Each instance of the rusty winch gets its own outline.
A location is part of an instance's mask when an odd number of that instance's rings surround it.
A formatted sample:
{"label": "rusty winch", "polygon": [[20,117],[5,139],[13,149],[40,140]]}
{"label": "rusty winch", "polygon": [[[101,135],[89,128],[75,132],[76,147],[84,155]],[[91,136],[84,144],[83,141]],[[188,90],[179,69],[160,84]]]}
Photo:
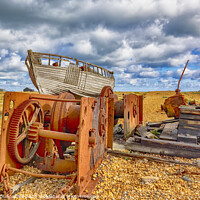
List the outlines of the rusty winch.
{"label": "rusty winch", "polygon": [[[142,123],[142,96],[138,96],[133,94],[125,95],[123,100],[118,100],[110,87],[104,87],[99,97],[95,98],[91,97],[83,97],[76,100],[74,95],[70,93],[63,93],[58,96],[52,95],[33,94],[17,92],[6,92],[4,98],[1,139],[0,142],[0,180],[4,183],[5,189],[5,194],[13,195],[7,184],[9,176],[16,172],[38,177],[70,179],[69,185],[64,188],[69,188],[77,182],[77,194],[84,194],[87,188],[87,195],[92,192],[98,180],[93,180],[92,176],[95,170],[100,164],[102,160],[105,156],[108,148],[112,148],[113,144],[113,127],[115,119],[120,118],[124,118],[125,137],[129,135],[134,128],[140,123]],[[33,161],[34,158],[38,168],[47,173],[39,174],[22,170],[21,167]],[[67,153],[69,148],[74,150],[72,156]]]}

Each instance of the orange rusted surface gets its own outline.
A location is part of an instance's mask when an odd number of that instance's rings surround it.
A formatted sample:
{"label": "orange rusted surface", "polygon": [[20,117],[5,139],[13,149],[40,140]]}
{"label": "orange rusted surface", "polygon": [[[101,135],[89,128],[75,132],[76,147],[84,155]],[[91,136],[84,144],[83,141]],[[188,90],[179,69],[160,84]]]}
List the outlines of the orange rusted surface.
{"label": "orange rusted surface", "polygon": [[[15,110],[16,110],[19,106],[21,110],[24,106],[24,110],[27,114],[29,118],[29,122],[31,122],[32,117],[34,117],[34,107],[39,108],[35,105],[38,105],[35,100],[29,100],[30,95],[29,93],[11,92],[6,92],[4,96],[4,101],[2,117],[1,139],[0,152],[0,171],[2,171],[4,163],[8,163],[13,167],[15,167],[20,168],[22,164],[18,162],[17,162],[16,158],[19,156],[12,156],[13,154],[17,155],[22,153],[22,145],[20,141],[16,148],[16,145],[12,143],[13,144],[13,148],[11,147],[12,145],[7,143],[9,143],[9,139],[11,140],[12,139],[10,135],[14,130],[15,134],[15,138],[12,138],[16,141],[17,139],[24,139],[19,137],[22,131],[25,127],[25,125],[23,125],[24,116],[22,112],[17,111],[18,113],[14,116],[18,118],[13,118]],[[53,104],[53,102],[48,102],[41,100],[40,102],[40,106],[44,111],[43,107],[52,109],[51,108]],[[49,95],[43,95],[37,94],[34,96],[41,97],[53,97],[55,96]],[[13,130],[11,130],[10,125],[12,121],[14,125],[14,121],[16,122],[15,127],[13,126]],[[32,103],[30,102],[25,104],[23,103],[27,100],[28,101],[32,101]],[[10,148],[10,154],[8,150],[8,149],[8,145]],[[16,130],[19,134],[17,135]]]}
{"label": "orange rusted surface", "polygon": [[118,100],[114,102],[114,117],[115,119],[120,118],[124,118],[124,137],[125,139],[129,137],[130,136],[132,132],[138,124],[142,124],[143,122],[143,96],[139,96],[134,94],[126,94],[128,95],[124,95],[124,97],[122,100]]}
{"label": "orange rusted surface", "polygon": [[[74,95],[70,93],[63,93],[58,96],[52,95],[47,95],[11,92],[6,92],[4,98],[2,125],[0,152],[0,172],[1,182],[8,173],[15,172],[24,173],[32,176],[43,177],[43,175],[30,173],[19,169],[23,166],[31,162],[35,156],[39,156],[36,160],[37,167],[44,171],[55,173],[69,173],[72,178],[71,184],[77,181],[77,194],[85,194],[86,189],[90,194],[98,181],[92,180],[92,175],[96,169],[101,163],[105,156],[108,148],[112,148],[113,144],[113,131],[114,121],[119,117],[124,117],[124,124],[126,136],[132,131],[136,125],[142,121],[142,111],[140,110],[142,105],[142,99],[136,95],[124,95],[124,100],[119,103],[119,107],[116,106],[117,98],[110,87],[104,87],[99,97],[95,98],[91,97],[86,97],[76,100]],[[75,144],[74,156],[70,155],[66,148]],[[47,175],[48,177],[55,178],[55,175]],[[59,178],[66,178],[66,176],[58,175]],[[9,192],[6,184],[6,191]]]}
{"label": "orange rusted surface", "polygon": [[175,95],[170,97],[166,99],[163,105],[161,105],[161,109],[165,111],[168,117],[172,117],[179,118],[180,114],[180,110],[179,106],[184,105],[188,104],[187,103],[187,101],[188,100],[184,99],[184,95],[183,95],[180,93],[176,94]]}
{"label": "orange rusted surface", "polygon": [[141,100],[138,95],[132,94],[127,94],[129,95],[124,95],[124,137],[127,138],[132,134],[132,132],[139,123],[141,123],[139,117],[140,116],[139,113],[141,112],[139,112],[141,104]]}

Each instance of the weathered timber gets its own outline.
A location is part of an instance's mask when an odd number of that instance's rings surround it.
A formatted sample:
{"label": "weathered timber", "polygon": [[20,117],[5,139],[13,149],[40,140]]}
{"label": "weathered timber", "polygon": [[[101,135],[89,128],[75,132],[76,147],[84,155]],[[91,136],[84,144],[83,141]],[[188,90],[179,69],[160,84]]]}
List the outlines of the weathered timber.
{"label": "weathered timber", "polygon": [[118,124],[114,126],[113,129],[113,133],[114,135],[118,134],[122,134],[123,130],[122,128],[122,124]]}
{"label": "weathered timber", "polygon": [[199,158],[200,156],[200,146],[195,144],[171,141],[154,139],[149,139],[137,137],[133,138],[129,138],[129,139],[125,145],[125,148],[129,150],[137,151],[142,152],[154,153],[158,154],[174,156],[192,158]]}
{"label": "weathered timber", "polygon": [[137,126],[136,130],[138,134],[142,137],[146,137],[145,136],[147,132],[147,126],[142,126],[142,125],[138,127]]}
{"label": "weathered timber", "polygon": [[190,143],[198,144],[198,138],[200,135],[200,111],[199,107],[195,106],[180,106],[180,113],[181,111],[179,122],[178,132],[178,136],[177,141],[183,142]]}
{"label": "weathered timber", "polygon": [[175,123],[171,123],[165,124],[164,128],[160,136],[160,139],[171,140],[177,140],[177,129],[179,122],[173,122]]}
{"label": "weathered timber", "polygon": [[182,165],[194,166],[198,166],[197,165],[196,163],[190,163],[182,162],[174,160],[164,159],[156,157],[144,155],[142,155],[135,153],[127,153],[115,150],[108,150],[108,153],[115,156],[118,156],[131,157],[143,159],[144,158],[151,161],[165,163],[170,163]]}
{"label": "weathered timber", "polygon": [[195,106],[180,106],[181,113],[188,114],[200,115],[200,111],[199,107]]}
{"label": "weathered timber", "polygon": [[179,119],[179,123],[182,124],[195,125],[193,126],[200,127],[200,121],[199,120],[187,119]]}
{"label": "weathered timber", "polygon": [[191,143],[197,144],[197,136],[185,135],[179,134],[177,140],[178,142],[182,142]]}
{"label": "weathered timber", "polygon": [[180,119],[185,119],[198,120],[200,121],[200,115],[189,114],[185,114],[181,113],[180,115]]}
{"label": "weathered timber", "polygon": [[149,131],[157,129],[155,130],[159,131],[162,131],[164,128],[164,124],[160,124],[162,125],[159,127],[147,127],[148,132]]}
{"label": "weathered timber", "polygon": [[179,125],[178,132],[178,134],[188,135],[199,136],[200,134],[200,128],[186,125]]}
{"label": "weathered timber", "polygon": [[160,127],[162,123],[163,124],[170,123],[178,122],[178,119],[166,119],[168,120],[164,120],[159,122],[155,122],[149,123],[148,121],[146,125],[152,127],[152,126],[155,127]]}
{"label": "weathered timber", "polygon": [[28,55],[25,61],[25,63],[27,66],[31,80],[40,93],[45,94],[51,94],[58,95],[65,92],[71,92],[77,95],[82,96],[95,96],[93,97],[99,96],[101,91],[104,86],[110,86],[113,90],[115,82],[113,72],[108,70],[104,68],[93,64],[69,57],[54,54],[50,54],[35,52],[28,50]]}

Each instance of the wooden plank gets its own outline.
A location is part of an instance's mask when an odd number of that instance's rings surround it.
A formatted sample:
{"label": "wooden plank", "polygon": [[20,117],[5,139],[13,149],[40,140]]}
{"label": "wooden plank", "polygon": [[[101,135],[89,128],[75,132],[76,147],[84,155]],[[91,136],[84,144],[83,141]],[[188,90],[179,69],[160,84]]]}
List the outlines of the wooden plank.
{"label": "wooden plank", "polygon": [[186,105],[182,105],[179,107],[181,111],[186,111],[187,110],[188,111],[195,110],[200,112],[200,107],[198,106],[188,105],[184,106]]}
{"label": "wooden plank", "polygon": [[190,136],[192,135],[187,136],[185,135],[179,134],[177,140],[178,142],[182,142],[191,143],[197,144],[197,136]]}
{"label": "wooden plank", "polygon": [[198,109],[199,110],[189,109],[184,109],[186,110],[181,110],[180,113],[189,114],[191,114],[200,115],[200,110]]}
{"label": "wooden plank", "polygon": [[180,129],[181,128],[184,128],[194,130],[198,130],[196,131],[200,130],[200,125],[190,124],[179,124]]}
{"label": "wooden plank", "polygon": [[170,141],[151,139],[149,139],[144,138],[140,139],[141,142],[139,143],[132,140],[131,142],[131,140],[125,144],[125,148],[129,150],[143,152],[159,154],[173,156],[185,157],[190,158],[199,158],[200,156],[200,145],[191,144],[187,143]]}
{"label": "wooden plank", "polygon": [[199,126],[198,125],[200,126],[200,121],[196,120],[186,119],[179,119],[179,123],[182,124],[195,125]]}
{"label": "wooden plank", "polygon": [[185,119],[198,120],[200,121],[200,115],[195,115],[191,114],[181,113],[180,115],[180,119]]}
{"label": "wooden plank", "polygon": [[[67,68],[63,67],[57,68],[59,67],[50,66],[46,66],[36,65],[37,75],[38,75],[37,79],[37,83],[39,81],[40,88],[42,86],[41,90],[42,89],[46,91],[50,91],[47,93],[50,94],[59,94],[61,91],[64,92],[69,90],[75,93],[75,94],[82,95],[86,94],[86,96],[90,96],[92,95],[97,96],[97,94],[101,92],[101,89],[106,85],[110,85],[113,89],[114,85],[114,81],[113,79],[109,79],[102,76],[100,78],[98,75],[90,73],[82,72],[81,73],[81,74],[89,77],[86,83],[84,79],[83,85],[84,87],[79,89],[79,87],[73,87],[73,85],[63,84],[65,76],[65,73]],[[79,86],[81,83],[79,78],[79,80]],[[57,88],[62,88],[63,89],[59,89]],[[50,90],[51,90],[53,91],[51,93]],[[83,89],[84,90],[86,91],[84,93]]]}
{"label": "wooden plank", "polygon": [[160,136],[160,139],[171,140],[176,140],[177,138],[177,136],[178,130],[177,130],[179,122],[175,122],[173,123],[169,123],[165,125],[163,130]]}
{"label": "wooden plank", "polygon": [[178,119],[166,119],[168,120],[164,120],[159,122],[155,122],[149,123],[148,121],[147,126],[151,126],[158,127],[162,124],[171,123],[178,122]]}
{"label": "wooden plank", "polygon": [[183,125],[179,125],[178,132],[178,136],[180,134],[185,135],[200,136],[200,129],[194,127]]}

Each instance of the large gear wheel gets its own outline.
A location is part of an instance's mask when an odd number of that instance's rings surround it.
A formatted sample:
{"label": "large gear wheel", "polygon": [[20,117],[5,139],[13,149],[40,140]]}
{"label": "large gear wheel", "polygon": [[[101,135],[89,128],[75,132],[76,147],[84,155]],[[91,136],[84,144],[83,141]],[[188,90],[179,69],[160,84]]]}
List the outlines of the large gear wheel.
{"label": "large gear wheel", "polygon": [[101,91],[100,96],[101,97],[109,97],[112,93],[113,95],[113,91],[111,87],[109,86],[104,86]]}
{"label": "large gear wheel", "polygon": [[33,123],[38,122],[43,123],[43,111],[41,106],[37,101],[33,100],[26,100],[15,109],[13,114],[11,117],[8,130],[8,151],[12,159],[13,159],[17,162],[22,164],[26,164],[31,161],[37,151],[37,150],[39,146],[39,142],[34,142],[30,141],[27,137],[28,131]]}

